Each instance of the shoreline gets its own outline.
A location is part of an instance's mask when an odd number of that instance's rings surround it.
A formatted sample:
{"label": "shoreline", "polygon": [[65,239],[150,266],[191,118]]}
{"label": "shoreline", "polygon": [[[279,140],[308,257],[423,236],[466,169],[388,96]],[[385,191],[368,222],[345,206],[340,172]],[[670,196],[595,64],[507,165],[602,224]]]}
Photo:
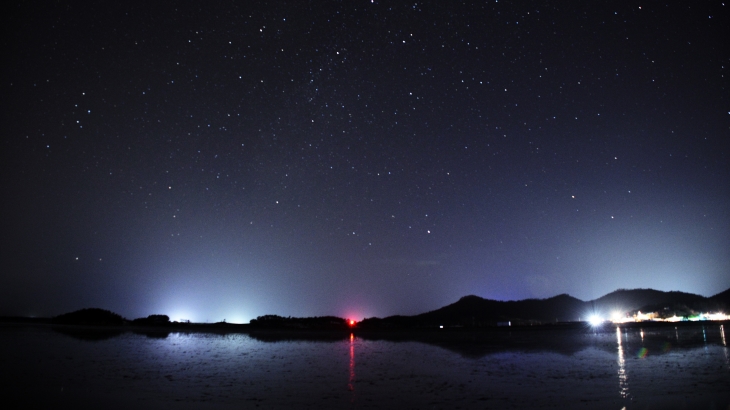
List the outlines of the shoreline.
{"label": "shoreline", "polygon": [[527,325],[470,327],[460,327],[456,326],[443,328],[422,326],[402,327],[353,327],[253,326],[249,324],[217,323],[177,323],[142,325],[127,323],[120,325],[54,323],[51,318],[0,317],[0,327],[25,327],[29,326],[84,331],[132,333],[211,333],[220,334],[253,333],[260,334],[305,335],[310,333],[316,335],[345,335],[366,336],[389,335],[395,336],[420,335],[494,334],[531,331],[570,330],[583,331],[587,333],[596,333],[613,332],[616,328],[629,330],[634,329],[678,328],[706,325],[730,325],[730,320],[718,321],[709,320],[672,322],[650,321],[618,323],[608,322],[595,326],[587,322],[565,322]]}

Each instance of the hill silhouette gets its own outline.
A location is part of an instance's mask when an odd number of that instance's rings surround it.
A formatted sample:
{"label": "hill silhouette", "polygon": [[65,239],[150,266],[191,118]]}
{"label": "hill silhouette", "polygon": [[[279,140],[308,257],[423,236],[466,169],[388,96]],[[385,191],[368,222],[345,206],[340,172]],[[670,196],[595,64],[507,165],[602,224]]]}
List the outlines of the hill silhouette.
{"label": "hill silhouette", "polygon": [[284,317],[276,315],[264,315],[250,321],[250,327],[258,329],[276,328],[301,329],[344,329],[348,328],[347,320],[342,318],[332,316],[299,318],[293,317]]}
{"label": "hill silhouette", "polygon": [[730,306],[730,289],[709,298],[699,295],[675,291],[665,292],[652,289],[620,289],[592,301],[583,301],[566,294],[544,299],[530,299],[518,301],[501,301],[486,299],[473,295],[463,297],[454,303],[432,311],[412,316],[394,316],[383,318],[369,318],[362,321],[358,327],[365,328],[395,328],[447,326],[452,327],[477,327],[494,326],[508,322],[514,325],[555,323],[574,321],[585,321],[592,315],[608,318],[615,313],[623,315],[639,312],[662,312],[667,316],[688,316],[702,312],[727,311]]}
{"label": "hill silhouette", "polygon": [[100,326],[116,326],[125,324],[126,320],[120,315],[107,310],[96,308],[87,308],[57,316],[52,319],[52,323],[59,324],[85,325]]}
{"label": "hill silhouette", "polygon": [[433,311],[417,315],[418,320],[428,323],[434,323],[439,322],[444,325],[455,326],[455,325],[470,326],[488,325],[492,322],[514,321],[519,322],[542,321],[540,322],[576,320],[580,317],[585,302],[565,294],[546,299],[530,299],[519,301],[510,301],[504,302],[486,299],[473,295],[464,297],[455,303]]}
{"label": "hill silhouette", "polygon": [[[583,301],[567,294],[563,294],[543,299],[529,299],[517,301],[500,301],[487,299],[474,295],[464,296],[456,302],[438,309],[412,316],[397,315],[384,318],[367,318],[357,324],[358,328],[369,329],[436,327],[440,326],[455,327],[487,327],[503,325],[530,325],[585,321],[594,314],[608,320],[613,314],[632,315],[640,311],[644,313],[655,313],[655,317],[686,317],[709,312],[730,312],[730,288],[710,297],[677,291],[664,292],[652,289],[620,289],[591,301]],[[111,311],[97,308],[88,308],[60,315],[51,319],[51,323],[61,324],[101,326],[119,326],[127,324],[156,327],[172,326],[168,316],[159,314],[137,319],[131,322]],[[302,318],[265,315],[252,320],[249,325],[237,325],[258,329],[347,329],[353,326],[344,319],[332,316]],[[232,325],[225,323],[216,323],[205,327],[223,327]],[[9,321],[18,321],[18,318],[3,318]]]}
{"label": "hill silhouette", "polygon": [[730,288],[722,292],[715,295],[710,298],[713,302],[721,306],[724,306],[726,310],[730,307]]}
{"label": "hill silhouette", "polygon": [[620,289],[601,297],[592,302],[598,310],[607,311],[622,310],[626,311],[639,310],[643,307],[665,304],[676,304],[680,303],[691,304],[699,304],[708,300],[708,298],[694,294],[676,291],[665,292],[652,289]]}
{"label": "hill silhouette", "polygon": [[144,318],[138,318],[133,320],[132,324],[136,325],[147,326],[161,326],[170,324],[169,316],[160,314],[154,314]]}

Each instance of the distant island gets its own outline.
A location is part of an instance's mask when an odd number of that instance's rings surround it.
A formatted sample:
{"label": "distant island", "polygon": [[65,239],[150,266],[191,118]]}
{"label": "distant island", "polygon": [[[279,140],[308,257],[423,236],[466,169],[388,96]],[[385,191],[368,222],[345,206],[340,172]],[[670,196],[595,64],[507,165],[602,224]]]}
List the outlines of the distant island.
{"label": "distant island", "polygon": [[566,294],[544,299],[529,299],[517,301],[496,301],[473,295],[463,297],[456,302],[433,311],[411,316],[396,315],[383,318],[367,318],[359,322],[333,316],[300,318],[271,315],[260,316],[243,325],[222,322],[207,324],[171,321],[167,315],[160,314],[129,320],[114,312],[97,308],[87,308],[50,318],[28,318],[8,317],[0,318],[0,322],[28,322],[61,325],[104,326],[108,327],[131,326],[143,328],[180,327],[244,329],[251,330],[280,329],[403,329],[426,328],[484,328],[508,326],[529,326],[580,323],[595,320],[604,321],[610,319],[617,323],[649,321],[727,320],[730,309],[730,289],[710,297],[676,291],[667,292],[650,289],[619,289],[600,298],[585,302]]}

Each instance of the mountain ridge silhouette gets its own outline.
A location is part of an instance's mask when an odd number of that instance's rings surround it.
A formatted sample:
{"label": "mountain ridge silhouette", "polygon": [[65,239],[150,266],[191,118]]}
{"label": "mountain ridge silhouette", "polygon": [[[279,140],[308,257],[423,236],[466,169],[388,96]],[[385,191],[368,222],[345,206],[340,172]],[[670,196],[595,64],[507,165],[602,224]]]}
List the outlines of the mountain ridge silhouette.
{"label": "mountain ridge silhouette", "polygon": [[702,312],[717,311],[727,312],[730,305],[730,289],[710,297],[679,291],[661,291],[653,289],[619,289],[591,301],[583,301],[567,294],[562,294],[542,299],[527,299],[515,301],[502,301],[487,299],[474,295],[468,295],[461,298],[456,302],[431,311],[411,316],[392,316],[384,318],[368,318],[359,323],[359,327],[387,328],[392,327],[422,327],[443,326],[474,327],[493,326],[503,324],[536,324],[582,321],[587,321],[590,316],[595,315],[606,319],[616,312],[622,315],[631,314],[641,311],[645,313],[658,311],[685,316]]}

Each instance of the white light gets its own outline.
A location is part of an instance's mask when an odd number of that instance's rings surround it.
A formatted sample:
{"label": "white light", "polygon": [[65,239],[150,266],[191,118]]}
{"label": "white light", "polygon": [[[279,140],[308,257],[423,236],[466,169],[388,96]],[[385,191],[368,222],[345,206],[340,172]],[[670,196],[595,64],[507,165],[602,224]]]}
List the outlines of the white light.
{"label": "white light", "polygon": [[589,323],[593,326],[597,326],[601,325],[604,321],[600,316],[596,315],[591,315],[588,320],[589,320]]}

